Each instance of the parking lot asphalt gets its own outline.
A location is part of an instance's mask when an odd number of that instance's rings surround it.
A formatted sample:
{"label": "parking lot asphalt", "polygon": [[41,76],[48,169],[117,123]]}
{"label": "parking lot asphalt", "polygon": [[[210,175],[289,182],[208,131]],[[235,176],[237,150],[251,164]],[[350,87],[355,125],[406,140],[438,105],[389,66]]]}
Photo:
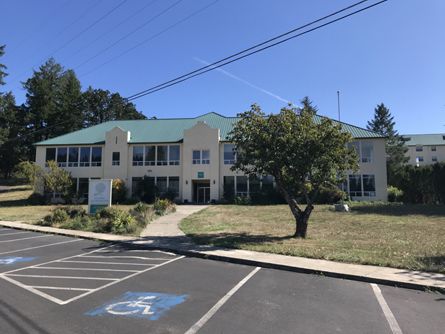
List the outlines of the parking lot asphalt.
{"label": "parking lot asphalt", "polygon": [[325,277],[188,257],[166,252],[146,249],[132,244],[108,244],[87,240],[0,228],[0,333],[243,333],[402,333],[409,334],[420,333],[443,334],[445,326],[445,296],[437,293],[424,292]]}

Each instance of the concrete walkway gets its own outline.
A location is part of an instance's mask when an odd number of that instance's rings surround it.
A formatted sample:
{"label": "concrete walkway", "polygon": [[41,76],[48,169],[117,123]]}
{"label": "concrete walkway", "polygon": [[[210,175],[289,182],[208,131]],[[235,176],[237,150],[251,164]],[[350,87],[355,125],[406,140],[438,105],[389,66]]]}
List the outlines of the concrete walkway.
{"label": "concrete walkway", "polygon": [[209,206],[203,205],[177,205],[176,208],[176,212],[160,217],[147,225],[145,229],[141,233],[141,237],[151,236],[152,237],[167,237],[184,236],[184,233],[179,229],[178,225],[182,219],[192,214],[202,210]]}
{"label": "concrete walkway", "polygon": [[327,276],[418,289],[433,289],[445,292],[445,275],[441,274],[367,265],[352,264],[330,261],[242,250],[230,249],[195,244],[179,230],[178,225],[181,219],[192,213],[202,210],[206,206],[178,206],[177,212],[160,218],[155,224],[151,224],[143,233],[145,237],[137,238],[72,230],[67,230],[33,225],[20,222],[12,222],[0,221],[0,226],[84,238],[108,241],[130,243],[148,248],[170,251],[189,256],[244,264],[299,272],[319,274]]}

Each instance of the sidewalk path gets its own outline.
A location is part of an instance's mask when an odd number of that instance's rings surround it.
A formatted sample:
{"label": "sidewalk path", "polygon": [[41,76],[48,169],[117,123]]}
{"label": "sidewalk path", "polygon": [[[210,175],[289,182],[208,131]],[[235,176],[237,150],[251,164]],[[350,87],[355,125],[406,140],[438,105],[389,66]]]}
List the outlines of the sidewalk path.
{"label": "sidewalk path", "polygon": [[184,236],[184,233],[179,229],[178,225],[182,219],[192,214],[202,210],[209,206],[203,205],[176,205],[176,212],[163,216],[155,220],[147,225],[145,229],[141,233],[141,237],[147,237],[145,236],[156,237],[160,237],[164,236],[167,237]]}

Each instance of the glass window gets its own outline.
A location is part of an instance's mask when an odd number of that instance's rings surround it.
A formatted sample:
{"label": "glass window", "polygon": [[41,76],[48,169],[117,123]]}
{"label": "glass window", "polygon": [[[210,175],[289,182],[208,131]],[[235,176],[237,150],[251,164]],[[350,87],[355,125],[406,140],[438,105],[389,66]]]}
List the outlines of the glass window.
{"label": "glass window", "polygon": [[192,155],[192,164],[200,164],[201,162],[201,151],[199,150],[193,150]]}
{"label": "glass window", "polygon": [[423,162],[424,160],[423,156],[417,156],[416,158],[416,162]]}
{"label": "glass window", "polygon": [[168,163],[168,155],[167,157],[168,151],[168,146],[164,145],[165,146],[157,146],[157,165],[167,165]]}
{"label": "glass window", "polygon": [[141,188],[143,178],[141,177],[132,177],[132,196],[136,196],[140,194],[141,190],[140,186]]}
{"label": "glass window", "polygon": [[235,158],[234,145],[232,144],[224,144],[224,164],[234,164],[235,162]]}
{"label": "glass window", "polygon": [[223,187],[223,195],[224,199],[231,201],[233,199],[235,192],[234,176],[224,176],[223,181],[224,182]]}
{"label": "glass window", "polygon": [[56,148],[46,148],[46,160],[45,160],[46,162],[51,161],[55,161],[56,159]]}
{"label": "glass window", "polygon": [[80,150],[80,167],[86,167],[90,166],[90,154],[91,148],[89,147],[81,147]]}
{"label": "glass window", "polygon": [[364,163],[371,163],[373,159],[373,143],[371,142],[362,142],[361,145],[361,161]]}
{"label": "glass window", "polygon": [[437,156],[432,156],[432,160],[433,162],[437,162],[438,161]]}
{"label": "glass window", "polygon": [[79,196],[84,198],[87,199],[88,197],[89,183],[89,179],[87,178],[79,178],[79,182],[78,193]]}
{"label": "glass window", "polygon": [[436,146],[431,146],[431,151],[436,151]]}
{"label": "glass window", "polygon": [[247,176],[236,176],[236,192],[237,196],[247,196]]}
{"label": "glass window", "polygon": [[255,193],[259,193],[260,191],[260,178],[256,176],[252,175],[250,175],[249,178],[249,192],[250,194]]}
{"label": "glass window", "polygon": [[201,158],[202,156],[201,163],[204,164],[210,164],[210,151],[208,150],[202,150]]}
{"label": "glass window", "polygon": [[92,147],[91,162],[91,166],[101,166],[102,158],[102,148],[100,147]]}
{"label": "glass window", "polygon": [[363,195],[366,196],[376,197],[375,182],[375,176],[373,175],[368,175],[364,174],[363,177]]}
{"label": "glass window", "polygon": [[179,165],[180,163],[180,146],[178,145],[173,145],[169,146],[169,164],[172,165]]}
{"label": "glass window", "polygon": [[360,197],[362,196],[362,192],[361,175],[349,175],[349,192],[351,197]]}
{"label": "glass window", "polygon": [[112,155],[112,166],[119,166],[120,164],[120,152],[113,152]]}
{"label": "glass window", "polygon": [[351,148],[355,150],[357,154],[359,160],[360,158],[360,143],[358,142],[350,142],[352,143],[348,143],[348,148]]}
{"label": "glass window", "polygon": [[70,189],[73,194],[75,194],[77,191],[77,178],[71,178],[71,183],[72,181]]}
{"label": "glass window", "polygon": [[66,167],[67,163],[67,148],[65,147],[61,147],[57,148],[57,162],[59,167]]}
{"label": "glass window", "polygon": [[144,147],[142,146],[134,146],[133,149],[133,160],[132,165],[135,166],[141,166],[143,165],[144,151]]}
{"label": "glass window", "polygon": [[156,156],[156,146],[146,146],[145,149],[145,165],[148,165],[153,166],[157,163],[155,162]]}
{"label": "glass window", "polygon": [[262,190],[265,191],[269,191],[273,190],[273,176],[269,175],[267,175],[262,177]]}
{"label": "glass window", "polygon": [[416,151],[418,152],[422,152],[423,150],[423,146],[419,145],[416,146]]}
{"label": "glass window", "polygon": [[173,193],[175,197],[179,197],[179,177],[169,177],[169,180],[168,191]]}
{"label": "glass window", "polygon": [[78,167],[79,157],[79,148],[77,147],[69,147],[68,152],[68,166],[71,167]]}
{"label": "glass window", "polygon": [[159,193],[164,194],[167,192],[167,177],[157,177],[157,181],[156,185],[158,189]]}

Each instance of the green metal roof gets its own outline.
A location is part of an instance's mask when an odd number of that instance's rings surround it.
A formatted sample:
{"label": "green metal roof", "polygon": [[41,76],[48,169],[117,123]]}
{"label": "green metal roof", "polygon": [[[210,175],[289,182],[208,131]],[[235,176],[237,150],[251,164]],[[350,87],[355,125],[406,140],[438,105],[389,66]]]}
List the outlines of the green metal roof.
{"label": "green metal roof", "polygon": [[[212,112],[193,118],[154,119],[148,120],[130,120],[110,121],[101,124],[36,143],[35,145],[47,146],[52,145],[71,145],[94,144],[100,144],[105,142],[105,133],[116,127],[118,127],[131,133],[130,143],[161,143],[178,142],[182,141],[184,130],[192,127],[199,121],[203,121],[212,128],[220,128],[221,141],[227,140],[228,134],[232,129],[234,124],[240,119],[236,117],[226,117]],[[340,122],[344,131],[349,132],[355,138],[381,138],[382,136],[374,132],[351,125],[346,123]],[[323,116],[317,116],[315,120],[319,122]]]}
{"label": "green metal roof", "polygon": [[425,145],[445,145],[445,133],[442,133],[438,134],[411,134],[403,135],[402,137],[406,140],[405,144],[408,146]]}

